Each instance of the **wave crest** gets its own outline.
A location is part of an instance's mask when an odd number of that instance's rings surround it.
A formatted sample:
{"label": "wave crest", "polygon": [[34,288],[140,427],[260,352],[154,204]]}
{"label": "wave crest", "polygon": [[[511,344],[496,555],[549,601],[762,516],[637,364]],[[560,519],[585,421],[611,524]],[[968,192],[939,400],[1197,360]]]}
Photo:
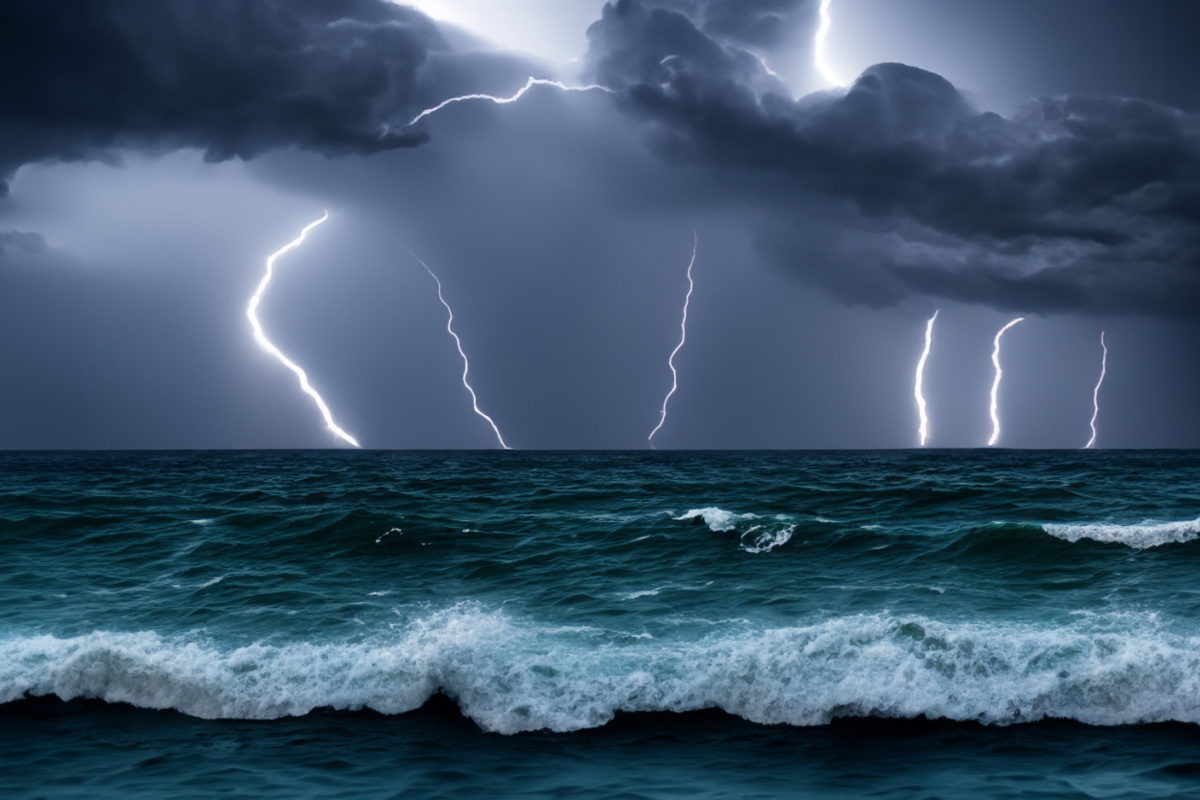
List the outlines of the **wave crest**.
{"label": "wave crest", "polygon": [[[699,509],[693,509],[674,519],[681,521],[700,519],[715,533],[737,533],[741,548],[749,553],[765,553],[790,541],[798,524],[788,519],[785,515],[777,515],[770,518],[751,513],[741,513],[733,512],[717,507],[708,507]],[[831,521],[817,518],[816,522],[827,523]]]}
{"label": "wave crest", "polygon": [[34,636],[0,641],[0,703],[30,695],[57,695],[65,700],[82,697],[178,711],[198,717],[266,719],[305,714],[317,708],[370,709],[393,715],[418,708],[440,688],[484,729],[504,733],[538,730],[568,731],[603,725],[618,711],[687,711],[715,707],[757,723],[824,724],[837,716],[926,717],[1004,724],[1054,717],[1107,726],[1169,720],[1200,723],[1200,639],[1167,633],[1152,615],[1097,615],[1064,627],[976,623],[946,623],[915,616],[859,615],[786,628],[752,629],[743,625],[697,640],[631,638],[592,628],[545,628],[466,603],[416,619],[387,639],[341,644],[255,645],[232,649],[155,634],[98,632],[73,638]]}
{"label": "wave crest", "polygon": [[1183,521],[1165,522],[1148,521],[1138,524],[1093,523],[1083,524],[1046,524],[1041,527],[1048,534],[1073,543],[1085,538],[1101,542],[1120,543],[1136,549],[1146,549],[1172,543],[1184,543],[1200,537],[1200,519]]}

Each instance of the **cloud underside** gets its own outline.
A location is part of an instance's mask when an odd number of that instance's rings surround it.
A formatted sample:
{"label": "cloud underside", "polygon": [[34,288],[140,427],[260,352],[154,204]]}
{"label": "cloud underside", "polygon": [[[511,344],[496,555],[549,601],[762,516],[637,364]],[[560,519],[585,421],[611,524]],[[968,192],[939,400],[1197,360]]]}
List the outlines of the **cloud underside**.
{"label": "cloud underside", "polygon": [[625,108],[646,126],[649,140],[664,158],[711,169],[715,191],[752,195],[759,208],[757,242],[761,254],[850,302],[885,307],[916,293],[1023,311],[1131,311],[1170,315],[1195,315],[1200,295],[1200,123],[1196,116],[1137,99],[1066,95],[1034,100],[1012,119],[976,110],[954,86],[936,74],[896,63],[869,67],[850,87],[791,99],[756,56],[692,23],[682,1],[652,4],[621,0],[609,4],[589,32],[593,78],[621,90]]}
{"label": "cloud underside", "polygon": [[46,160],[106,159],[118,150],[202,149],[210,160],[250,157],[289,146],[331,155],[372,152],[420,144],[426,133],[394,124],[421,101],[432,63],[449,48],[435,24],[413,9],[375,0],[62,0],[52,3],[15,0],[0,4],[0,95],[5,98],[0,115],[0,177],[9,177],[20,164]]}
{"label": "cloud underside", "polygon": [[[800,25],[815,26],[816,3],[809,0],[616,0],[588,30],[587,78],[617,91],[617,105],[659,156],[700,175],[713,200],[747,209],[759,254],[846,302],[884,307],[921,294],[1021,311],[1131,312],[1193,317],[1200,306],[1200,123],[1194,115],[1138,99],[1086,96],[1038,98],[1011,119],[975,109],[954,86],[936,74],[896,63],[871,66],[850,87],[794,98],[763,62]],[[0,3],[0,85],[7,100],[0,112],[0,178],[27,162],[108,157],[120,149],[200,148],[217,160],[292,147],[336,156],[420,145],[435,130],[426,123],[405,127],[415,112],[463,91],[488,91],[518,73],[515,59],[483,65],[453,48],[432,21],[412,9],[376,0],[146,0],[31,2]]]}

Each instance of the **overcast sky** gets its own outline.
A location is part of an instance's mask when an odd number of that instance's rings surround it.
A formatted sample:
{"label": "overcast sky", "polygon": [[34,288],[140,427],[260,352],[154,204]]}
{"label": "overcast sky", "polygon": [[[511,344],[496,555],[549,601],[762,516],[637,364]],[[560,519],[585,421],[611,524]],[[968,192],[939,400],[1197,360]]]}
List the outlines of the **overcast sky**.
{"label": "overcast sky", "polygon": [[[686,341],[674,357],[678,385],[653,442],[658,448],[911,448],[919,443],[914,380],[928,318],[938,311],[924,378],[931,447],[978,447],[991,435],[994,335],[1016,316],[1026,320],[1004,334],[1000,393],[1001,447],[1083,447],[1106,342],[1107,375],[1099,393],[1097,447],[1200,447],[1200,5],[1189,0],[833,0],[819,59],[820,0],[9,0],[0,4],[0,448],[307,448],[344,446],[292,372],[255,340],[246,307],[264,277],[267,258],[328,212],[300,245],[280,257],[256,313],[278,351],[303,368],[337,424],[366,448],[498,448],[496,433],[473,409],[445,309],[421,260],[440,277],[481,409],[513,448],[646,448],[672,383],[668,359],[680,342],[687,270],[695,249]],[[511,104],[478,99],[421,112],[468,93],[509,98],[534,76],[584,92],[538,84]]]}

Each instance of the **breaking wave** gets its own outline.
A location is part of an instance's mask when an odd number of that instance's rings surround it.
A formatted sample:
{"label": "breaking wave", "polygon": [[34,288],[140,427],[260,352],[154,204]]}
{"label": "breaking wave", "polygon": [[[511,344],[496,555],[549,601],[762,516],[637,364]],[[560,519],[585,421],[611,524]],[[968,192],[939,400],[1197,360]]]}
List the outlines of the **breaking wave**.
{"label": "breaking wave", "polygon": [[[699,509],[693,509],[678,517],[673,517],[678,521],[701,520],[715,533],[737,533],[741,548],[749,553],[765,553],[790,541],[799,523],[786,515],[762,516],[752,513],[737,513],[717,507],[708,507]],[[813,522],[829,524],[830,520],[815,517]]]}
{"label": "breaking wave", "polygon": [[1120,543],[1136,549],[1146,549],[1172,543],[1184,543],[1200,537],[1200,519],[1184,521],[1166,522],[1148,521],[1138,524],[1093,523],[1085,524],[1044,524],[1043,530],[1053,536],[1071,542],[1076,542],[1082,538],[1101,542]]}
{"label": "breaking wave", "polygon": [[1151,614],[1090,615],[1062,627],[1009,623],[945,623],[919,616],[853,615],[793,627],[755,628],[735,622],[702,639],[636,638],[588,627],[544,627],[476,604],[464,603],[417,618],[384,637],[349,643],[299,643],[226,648],[217,643],[145,632],[98,632],[71,638],[37,635],[0,640],[0,703],[41,695],[123,702],[146,708],[172,709],[201,718],[269,719],[305,714],[317,708],[370,709],[393,715],[418,708],[440,689],[483,729],[509,734],[544,729],[568,731],[604,725],[619,711],[686,711],[715,707],[754,722],[811,726],[845,716],[925,717],[1007,724],[1063,717],[1101,726],[1164,721],[1200,722],[1200,639],[1170,632]]}

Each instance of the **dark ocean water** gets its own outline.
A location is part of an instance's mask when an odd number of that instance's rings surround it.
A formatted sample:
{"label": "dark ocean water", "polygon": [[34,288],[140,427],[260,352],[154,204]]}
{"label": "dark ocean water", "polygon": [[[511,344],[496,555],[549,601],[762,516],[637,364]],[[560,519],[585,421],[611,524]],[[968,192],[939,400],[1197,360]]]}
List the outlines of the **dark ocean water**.
{"label": "dark ocean water", "polygon": [[271,798],[512,797],[549,798],[784,797],[1200,797],[1200,453],[968,451],[700,453],[335,452],[0,453],[0,798],[150,798],[228,795]]}

